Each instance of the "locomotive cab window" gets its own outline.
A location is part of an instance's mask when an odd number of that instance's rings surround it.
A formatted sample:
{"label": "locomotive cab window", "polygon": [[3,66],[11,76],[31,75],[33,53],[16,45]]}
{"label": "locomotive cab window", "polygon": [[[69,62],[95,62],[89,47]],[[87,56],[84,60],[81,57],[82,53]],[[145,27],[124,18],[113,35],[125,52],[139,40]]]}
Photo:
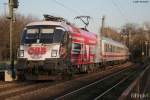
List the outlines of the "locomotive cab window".
{"label": "locomotive cab window", "polygon": [[60,27],[56,27],[54,34],[53,42],[55,43],[59,43],[62,42],[60,43],[64,42],[65,32],[65,30],[64,29]]}
{"label": "locomotive cab window", "polygon": [[30,26],[26,27],[23,33],[22,42],[23,43],[28,43],[26,44],[35,43],[63,43],[65,41],[66,43],[67,39],[64,37],[67,37],[65,33],[66,32],[65,29],[60,27],[47,25],[38,25],[33,26]]}
{"label": "locomotive cab window", "polygon": [[27,29],[27,34],[34,34],[38,33],[38,29]]}
{"label": "locomotive cab window", "polygon": [[22,42],[29,43],[36,43],[36,41],[38,37],[39,30],[36,28],[32,28],[34,29],[25,29],[23,33],[23,37]]}
{"label": "locomotive cab window", "polygon": [[48,28],[44,28],[40,29],[40,42],[43,43],[52,43],[53,39],[54,29]]}

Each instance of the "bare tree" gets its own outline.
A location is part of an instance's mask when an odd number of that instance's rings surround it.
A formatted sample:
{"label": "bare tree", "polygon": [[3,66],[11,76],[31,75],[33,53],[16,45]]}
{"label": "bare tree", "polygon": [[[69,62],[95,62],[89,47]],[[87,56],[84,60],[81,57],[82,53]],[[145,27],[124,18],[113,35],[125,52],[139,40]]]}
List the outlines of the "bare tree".
{"label": "bare tree", "polygon": [[[6,18],[6,16],[0,16],[0,60],[8,60],[9,58],[9,19]],[[14,51],[13,49],[14,52],[13,52],[16,58],[16,51],[20,41],[21,33],[21,32],[26,24],[32,21],[36,20],[38,19],[30,15],[28,16],[24,16],[20,14],[17,14],[16,17],[16,21],[14,21],[13,25],[14,23],[13,38],[13,45],[14,43],[13,47]]]}
{"label": "bare tree", "polygon": [[125,35],[127,36],[126,40],[127,46],[128,46],[133,58],[143,57],[142,56],[142,52],[144,52],[145,54],[146,50],[145,45],[145,41],[150,41],[150,33],[149,29],[150,30],[148,22],[147,25],[146,23],[148,29],[146,30],[144,30],[144,27],[140,27],[140,26],[136,24],[129,23],[125,25],[124,25],[121,32],[122,34],[122,35],[126,36]]}
{"label": "bare tree", "polygon": [[105,27],[104,29],[103,36],[108,37],[112,39],[117,41],[121,41],[121,34],[114,29],[109,27]]}

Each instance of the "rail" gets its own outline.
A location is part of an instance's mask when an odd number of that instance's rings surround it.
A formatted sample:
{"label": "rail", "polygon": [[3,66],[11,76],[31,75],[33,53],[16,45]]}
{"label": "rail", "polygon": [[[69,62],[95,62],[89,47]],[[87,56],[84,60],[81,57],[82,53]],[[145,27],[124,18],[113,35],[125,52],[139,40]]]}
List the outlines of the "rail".
{"label": "rail", "polygon": [[129,100],[136,99],[137,100],[146,99],[150,98],[150,94],[149,94],[145,92],[148,85],[147,81],[148,83],[148,78],[150,78],[150,72],[149,74],[150,70],[150,64],[148,65],[146,65],[146,67],[143,71],[131,84],[122,94],[118,99],[119,100]]}
{"label": "rail", "polygon": [[[131,68],[126,68],[128,69],[125,69],[110,75],[103,78],[92,83],[82,87],[78,89],[71,92],[67,93],[66,94],[56,98],[53,100],[62,100],[68,98],[72,98],[72,96],[74,96],[73,99],[75,96],[76,95],[80,94],[80,92],[84,93],[82,91],[88,92],[84,90],[88,89],[86,90],[88,90],[95,87],[96,86],[97,88],[98,84],[102,83],[101,84],[104,84],[102,82],[105,80],[106,80],[115,76],[117,76],[126,71],[129,72],[127,71]],[[123,82],[128,78],[126,77],[124,78],[120,81],[118,82],[120,83],[118,83],[114,86],[113,87],[108,89],[106,92],[107,93],[108,92],[113,88],[117,86]],[[94,99],[96,100],[100,98],[101,96],[101,95],[96,98]],[[105,92],[104,93],[105,95]]]}

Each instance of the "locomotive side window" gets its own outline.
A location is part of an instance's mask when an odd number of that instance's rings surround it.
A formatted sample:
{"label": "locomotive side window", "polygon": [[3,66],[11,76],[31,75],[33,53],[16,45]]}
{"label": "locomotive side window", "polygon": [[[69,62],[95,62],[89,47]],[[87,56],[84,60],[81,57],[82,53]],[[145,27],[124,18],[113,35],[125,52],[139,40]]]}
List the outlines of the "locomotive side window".
{"label": "locomotive side window", "polygon": [[72,46],[72,53],[74,58],[77,59],[78,55],[79,56],[81,52],[81,44],[75,43],[73,43]]}
{"label": "locomotive side window", "polygon": [[75,43],[73,43],[72,48],[74,54],[80,54],[81,48],[81,44]]}

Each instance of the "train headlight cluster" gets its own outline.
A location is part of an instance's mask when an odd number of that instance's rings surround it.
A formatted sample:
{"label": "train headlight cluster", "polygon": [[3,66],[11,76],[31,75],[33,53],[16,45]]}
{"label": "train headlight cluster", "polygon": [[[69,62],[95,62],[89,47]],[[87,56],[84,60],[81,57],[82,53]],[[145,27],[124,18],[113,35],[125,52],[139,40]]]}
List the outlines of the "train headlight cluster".
{"label": "train headlight cluster", "polygon": [[19,56],[22,57],[24,57],[24,50],[20,50],[19,52]]}
{"label": "train headlight cluster", "polygon": [[51,57],[56,57],[57,55],[57,50],[52,50],[51,55]]}

